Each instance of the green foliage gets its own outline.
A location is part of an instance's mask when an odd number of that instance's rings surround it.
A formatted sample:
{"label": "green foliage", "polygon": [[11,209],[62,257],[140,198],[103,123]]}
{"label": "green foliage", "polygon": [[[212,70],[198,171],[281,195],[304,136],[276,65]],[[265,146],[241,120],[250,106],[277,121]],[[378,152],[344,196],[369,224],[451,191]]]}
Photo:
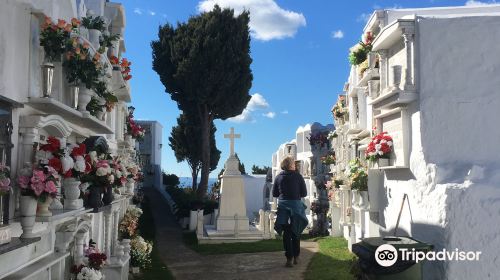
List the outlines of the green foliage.
{"label": "green foliage", "polygon": [[177,186],[166,186],[166,191],[169,193],[176,205],[175,208],[175,216],[179,219],[185,217],[189,217],[191,209],[192,210],[204,209],[204,213],[211,213],[214,209],[218,208],[218,203],[215,201],[207,199],[199,200],[194,190],[190,188],[181,188]]}
{"label": "green foliage", "polygon": [[97,116],[98,111],[99,112],[101,112],[104,110],[104,106],[100,105],[96,98],[92,97],[90,102],[87,105],[86,110],[93,116]]}
{"label": "green foliage", "polygon": [[359,45],[354,51],[350,52],[349,56],[349,60],[352,66],[353,65],[358,65],[365,61],[367,58],[368,54],[371,50],[372,49],[372,45],[370,44],[366,44],[360,41]]}
{"label": "green foliage", "polygon": [[193,16],[186,23],[178,23],[176,27],[167,24],[159,28],[158,40],[151,42],[153,57],[153,68],[158,74],[166,90],[184,113],[198,117],[200,121],[202,150],[201,156],[202,162],[200,193],[202,197],[206,192],[209,173],[211,165],[211,149],[210,128],[214,119],[226,119],[241,114],[250,99],[249,90],[251,86],[253,77],[250,67],[252,60],[250,56],[249,13],[245,11],[236,17],[233,10],[229,9],[222,10],[217,4],[212,11]]}
{"label": "green foliage", "polygon": [[[169,139],[169,145],[173,150],[178,162],[186,161],[190,167],[192,172],[193,186],[190,187],[197,188],[196,184],[199,172],[202,166],[202,160],[201,156],[202,146],[201,138],[199,136],[201,133],[201,127],[196,117],[190,116],[184,113],[177,118],[177,126],[173,127]],[[210,171],[214,170],[217,166],[221,152],[217,149],[215,137],[216,128],[212,121],[210,140],[211,146]]]}
{"label": "green foliage", "polygon": [[350,273],[352,263],[352,259],[354,256],[347,248],[347,241],[342,237],[325,237],[317,239],[319,246],[319,252],[314,255],[308,265],[305,275],[306,280],[324,280],[328,279],[343,280],[351,280],[356,279]]}
{"label": "green foliage", "polygon": [[163,178],[163,184],[167,186],[178,186],[180,183],[179,177],[174,174],[168,174],[164,173],[162,174]]}
{"label": "green foliage", "polygon": [[198,253],[204,255],[234,254],[247,253],[272,252],[283,251],[283,242],[281,238],[265,240],[254,242],[229,243],[225,244],[199,244],[195,233],[189,232],[183,233],[183,240],[186,246]]}
{"label": "green foliage", "polygon": [[89,89],[91,89],[101,76],[103,76],[103,73],[99,63],[94,61],[90,56],[88,49],[82,48],[80,50],[80,55],[74,56],[68,59],[64,59],[63,66],[65,68],[66,76],[68,83],[74,85],[78,85],[81,83]]}
{"label": "green foliage", "polygon": [[239,157],[237,153],[235,153],[235,157],[238,159],[239,165],[239,170],[241,173],[242,174],[247,174],[245,168],[244,164],[242,162]]}
{"label": "green foliage", "polygon": [[83,17],[81,21],[83,26],[88,29],[95,29],[100,31],[103,32],[105,31],[105,23],[104,19],[100,16],[94,16],[96,17],[91,16],[87,16],[89,17]]}
{"label": "green foliage", "polygon": [[108,47],[108,48],[113,46],[113,42],[114,42],[120,39],[120,34],[106,35],[108,34],[103,33],[100,39],[100,45],[101,45],[98,51],[102,54],[103,53],[104,53],[106,47]]}
{"label": "green foliage", "polygon": [[268,171],[269,171],[270,167],[266,166],[263,166],[261,169],[259,166],[253,165],[252,168],[252,174],[256,174],[267,175]]}

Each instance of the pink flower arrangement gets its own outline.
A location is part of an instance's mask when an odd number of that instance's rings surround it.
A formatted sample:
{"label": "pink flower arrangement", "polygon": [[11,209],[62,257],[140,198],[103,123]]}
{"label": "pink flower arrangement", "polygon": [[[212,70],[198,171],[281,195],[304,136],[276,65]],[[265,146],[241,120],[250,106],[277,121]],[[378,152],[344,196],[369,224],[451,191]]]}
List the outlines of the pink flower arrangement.
{"label": "pink flower arrangement", "polygon": [[22,195],[32,196],[44,201],[48,196],[55,197],[57,193],[57,183],[59,185],[60,177],[57,171],[53,167],[47,166],[42,169],[38,168],[34,168],[31,173],[31,176],[25,175],[21,175],[17,177],[17,182],[21,190]]}

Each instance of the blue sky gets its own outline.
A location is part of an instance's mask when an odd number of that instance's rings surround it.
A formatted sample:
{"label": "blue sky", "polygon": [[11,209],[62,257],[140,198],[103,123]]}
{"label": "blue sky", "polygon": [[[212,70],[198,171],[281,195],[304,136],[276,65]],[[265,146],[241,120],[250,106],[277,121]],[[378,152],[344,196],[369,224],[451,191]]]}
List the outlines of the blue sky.
{"label": "blue sky", "polygon": [[231,121],[217,121],[217,145],[222,154],[218,169],[212,173],[210,177],[216,177],[229,153],[229,142],[222,136],[234,125],[236,133],[242,133],[242,139],[237,140],[235,149],[248,171],[253,164],[270,166],[272,155],[281,143],[291,140],[299,126],[314,122],[325,124],[332,123],[330,110],[348,75],[349,67],[347,57],[348,49],[359,40],[366,20],[375,8],[403,8],[445,6],[460,6],[466,4],[480,4],[484,2],[460,0],[383,1],[315,0],[145,0],[117,0],[125,6],[127,19],[125,35],[126,49],[125,57],[132,61],[132,105],[136,107],[135,114],[137,119],[158,120],[163,126],[162,169],[169,173],[189,178],[190,174],[187,164],[176,162],[174,155],[168,144],[168,137],[179,113],[176,103],[172,101],[151,66],[152,62],[150,42],[157,38],[158,26],[167,22],[171,23],[184,22],[191,16],[218,3],[222,6],[229,5],[237,10],[244,4],[250,8],[252,37],[251,49],[253,61],[252,68],[254,79],[250,94],[255,95],[245,114]]}

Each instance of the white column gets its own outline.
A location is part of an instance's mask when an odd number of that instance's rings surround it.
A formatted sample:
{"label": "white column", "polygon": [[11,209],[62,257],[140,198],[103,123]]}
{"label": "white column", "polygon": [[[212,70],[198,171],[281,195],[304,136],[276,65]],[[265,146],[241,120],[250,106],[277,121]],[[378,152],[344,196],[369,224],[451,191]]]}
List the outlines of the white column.
{"label": "white column", "polygon": [[405,29],[403,34],[406,53],[406,60],[405,81],[404,90],[408,90],[410,91],[415,90],[414,76],[414,70],[413,72],[414,65],[413,56],[414,36],[414,32],[413,28],[409,28],[411,29]]}
{"label": "white column", "polygon": [[113,230],[113,239],[111,251],[114,253],[116,252],[116,249],[119,244],[118,243],[119,224],[119,209],[118,209],[113,212],[113,225],[114,223]]}
{"label": "white column", "polygon": [[111,211],[107,210],[104,213],[104,250],[105,254],[109,257],[111,256],[111,228],[112,224],[111,223],[111,218],[112,214]]}
{"label": "white column", "polygon": [[78,265],[83,264],[84,256],[84,255],[85,233],[77,233],[75,236],[75,246],[74,251],[75,249],[74,255],[74,259],[75,265]]}
{"label": "white column", "polygon": [[388,66],[387,68],[388,51],[386,50],[380,50],[378,51],[380,58],[380,84],[380,89],[381,95],[387,87],[388,81],[387,82],[388,76]]}

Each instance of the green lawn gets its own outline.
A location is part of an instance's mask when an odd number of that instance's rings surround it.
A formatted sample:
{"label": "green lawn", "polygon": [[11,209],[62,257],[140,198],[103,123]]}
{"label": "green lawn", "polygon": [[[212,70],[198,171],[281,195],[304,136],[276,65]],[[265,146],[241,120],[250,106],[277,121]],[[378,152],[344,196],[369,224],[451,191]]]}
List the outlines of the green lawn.
{"label": "green lawn", "polygon": [[219,244],[198,244],[197,238],[195,233],[191,232],[185,232],[183,235],[183,239],[186,246],[199,253],[203,255],[230,254],[247,253],[266,252],[283,251],[283,247],[281,238],[254,242],[231,243]]}
{"label": "green lawn", "polygon": [[354,256],[347,248],[347,241],[341,237],[324,237],[315,239],[319,245],[319,252],[314,255],[309,264],[305,276],[305,280],[320,280],[324,279],[335,280],[348,280],[355,279],[351,273],[350,274],[352,260]]}
{"label": "green lawn", "polygon": [[139,223],[139,230],[141,235],[144,239],[149,241],[153,241],[153,251],[151,256],[152,258],[151,266],[146,269],[141,271],[141,274],[133,277],[134,280],[171,280],[175,279],[167,267],[161,260],[159,256],[159,252],[155,248],[154,244],[155,230],[154,220],[149,203],[145,200],[142,206],[143,214],[140,218]]}

